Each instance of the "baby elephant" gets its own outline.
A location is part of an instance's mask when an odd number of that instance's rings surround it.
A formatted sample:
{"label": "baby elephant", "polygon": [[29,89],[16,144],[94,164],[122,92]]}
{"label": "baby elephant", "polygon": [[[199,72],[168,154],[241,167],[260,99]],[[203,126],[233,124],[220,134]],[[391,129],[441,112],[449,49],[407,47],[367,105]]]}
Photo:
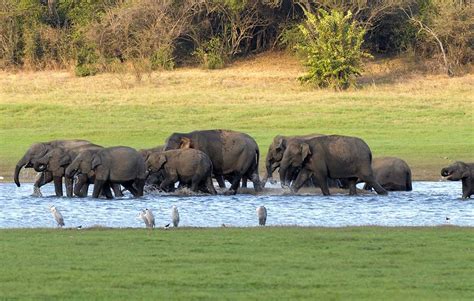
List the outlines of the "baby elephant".
{"label": "baby elephant", "polygon": [[451,181],[457,181],[462,180],[462,198],[466,199],[471,197],[470,196],[474,194],[474,163],[466,163],[458,161],[454,163],[449,166],[442,169],[441,171],[441,175]]}
{"label": "baby elephant", "polygon": [[211,175],[212,173],[212,163],[209,157],[204,152],[194,149],[179,149],[175,150],[170,150],[159,153],[151,153],[146,162],[147,168],[151,174],[163,171],[165,179],[163,181],[160,185],[160,188],[166,191],[172,190],[172,188],[176,182],[180,181],[180,186],[185,185],[190,185],[192,191],[196,192],[201,191],[212,194],[216,194],[212,181]]}

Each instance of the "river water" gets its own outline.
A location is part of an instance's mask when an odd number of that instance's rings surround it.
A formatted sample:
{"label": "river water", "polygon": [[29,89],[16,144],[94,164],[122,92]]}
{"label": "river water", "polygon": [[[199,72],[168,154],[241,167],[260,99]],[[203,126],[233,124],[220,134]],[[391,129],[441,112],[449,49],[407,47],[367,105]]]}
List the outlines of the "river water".
{"label": "river water", "polygon": [[190,195],[185,193],[170,194],[150,193],[141,198],[135,199],[128,194],[123,198],[111,200],[102,199],[54,197],[53,184],[42,187],[43,197],[32,197],[32,184],[23,184],[19,189],[13,184],[0,184],[0,228],[51,228],[57,226],[49,210],[50,205],[55,205],[63,215],[67,227],[90,227],[99,226],[120,228],[125,227],[144,227],[143,221],[137,217],[140,209],[151,208],[155,216],[157,227],[161,227],[170,222],[170,210],[173,205],[177,206],[180,214],[180,226],[197,227],[209,227],[232,226],[245,227],[258,225],[255,208],[263,204],[268,211],[267,225],[276,226],[310,226],[333,227],[370,225],[389,226],[434,226],[443,225],[474,226],[474,200],[461,200],[461,182],[414,182],[412,192],[392,192],[387,196],[379,196],[373,193],[365,193],[350,197],[343,191],[330,196],[321,196],[318,188],[299,195],[292,195],[273,184],[258,195],[248,193],[229,196]]}

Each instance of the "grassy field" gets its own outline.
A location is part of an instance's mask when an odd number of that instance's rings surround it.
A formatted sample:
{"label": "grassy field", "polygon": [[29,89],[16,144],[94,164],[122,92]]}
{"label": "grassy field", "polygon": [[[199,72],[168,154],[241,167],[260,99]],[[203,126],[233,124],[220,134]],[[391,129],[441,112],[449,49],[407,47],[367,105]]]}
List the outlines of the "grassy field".
{"label": "grassy field", "polygon": [[334,229],[322,228],[259,228],[183,229],[174,230],[116,229],[69,230],[39,229],[1,230],[0,283],[0,299],[31,299],[124,300],[137,299],[144,300],[193,299],[210,300],[241,299],[246,300],[335,300],[339,299],[402,300],[472,300],[474,296],[474,230],[470,228],[444,227],[430,228],[391,228],[363,227]]}
{"label": "grassy field", "polygon": [[10,180],[15,164],[31,143],[62,138],[84,138],[105,146],[124,145],[140,148],[158,145],[172,132],[214,128],[232,129],[247,132],[257,140],[264,156],[273,136],[280,134],[330,133],[359,136],[369,144],[375,156],[390,155],[402,157],[412,166],[415,179],[439,179],[439,169],[454,160],[474,161],[474,74],[451,78],[440,76],[426,76],[407,71],[394,61],[380,60],[369,64],[367,72],[361,79],[361,88],[339,93],[327,90],[316,90],[300,85],[296,79],[303,71],[297,61],[283,54],[275,53],[236,63],[226,69],[212,71],[188,68],[146,75],[141,83],[136,83],[132,76],[108,74],[85,78],[77,78],[66,72],[0,73],[0,175]]}

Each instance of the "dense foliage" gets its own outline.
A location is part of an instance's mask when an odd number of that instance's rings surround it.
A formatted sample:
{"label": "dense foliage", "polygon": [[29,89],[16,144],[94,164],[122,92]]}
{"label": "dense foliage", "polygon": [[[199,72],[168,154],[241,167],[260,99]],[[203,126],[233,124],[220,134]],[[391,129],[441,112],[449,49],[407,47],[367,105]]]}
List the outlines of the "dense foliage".
{"label": "dense foliage", "polygon": [[353,0],[349,1],[317,0],[300,1],[288,0],[99,0],[92,1],[74,0],[0,0],[0,68],[24,68],[36,70],[50,68],[66,68],[74,66],[78,75],[91,75],[104,70],[111,70],[114,64],[123,64],[128,68],[152,70],[157,69],[170,69],[177,65],[197,62],[210,68],[220,67],[229,59],[262,51],[284,44],[288,45],[292,43],[289,33],[305,20],[304,10],[314,14],[321,8],[327,11],[353,12],[352,19],[367,31],[364,47],[374,53],[395,54],[409,50],[427,57],[445,58],[441,63],[453,70],[458,66],[471,63],[473,59],[473,6],[462,0]]}
{"label": "dense foliage", "polygon": [[362,58],[371,56],[361,50],[365,31],[352,20],[352,15],[351,11],[345,14],[334,10],[329,13],[320,8],[318,15],[307,12],[305,13],[307,18],[304,24],[300,25],[299,28],[304,38],[304,42],[298,46],[306,56],[305,64],[308,68],[308,73],[301,77],[300,81],[312,83],[319,87],[331,87],[339,90],[348,88],[353,82],[354,76],[360,75],[362,71]]}

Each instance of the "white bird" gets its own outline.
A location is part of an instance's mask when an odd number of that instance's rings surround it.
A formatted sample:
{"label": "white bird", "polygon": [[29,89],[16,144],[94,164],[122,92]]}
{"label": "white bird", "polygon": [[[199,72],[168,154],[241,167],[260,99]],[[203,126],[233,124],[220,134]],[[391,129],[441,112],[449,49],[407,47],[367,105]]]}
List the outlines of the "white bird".
{"label": "white bird", "polygon": [[50,210],[53,216],[54,217],[58,227],[62,227],[65,226],[64,219],[62,215],[53,204],[50,208]]}
{"label": "white bird", "polygon": [[141,210],[138,215],[138,217],[142,219],[144,221],[146,228],[147,228],[151,227],[149,225],[148,219],[146,217],[146,212],[145,210]]}
{"label": "white bird", "polygon": [[260,206],[256,208],[256,210],[257,216],[259,220],[259,225],[264,226],[265,226],[267,217],[267,211],[265,207],[264,206]]}
{"label": "white bird", "polygon": [[155,226],[155,218],[151,210],[146,208],[145,211],[145,216],[148,222],[150,228],[154,228]]}
{"label": "white bird", "polygon": [[178,210],[176,206],[173,206],[171,211],[171,215],[172,221],[174,227],[178,227],[178,226],[180,219]]}

